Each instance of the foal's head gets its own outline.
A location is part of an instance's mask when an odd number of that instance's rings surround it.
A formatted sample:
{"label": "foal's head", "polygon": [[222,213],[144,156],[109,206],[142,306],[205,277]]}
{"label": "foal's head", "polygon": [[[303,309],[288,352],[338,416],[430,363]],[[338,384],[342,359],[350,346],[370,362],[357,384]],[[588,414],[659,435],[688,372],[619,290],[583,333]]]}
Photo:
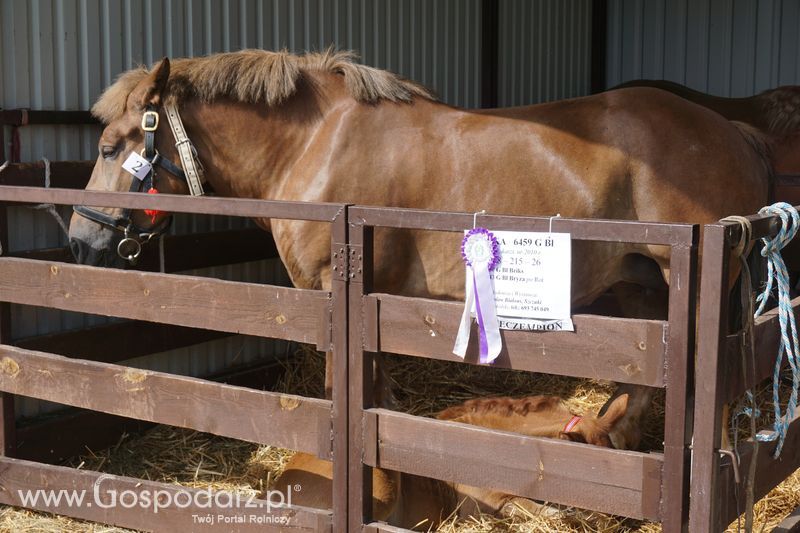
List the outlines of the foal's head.
{"label": "foal's head", "polygon": [[533,396],[521,398],[498,397],[474,399],[447,409],[438,414],[437,418],[495,429],[500,429],[528,435],[556,438],[606,447],[613,447],[608,435],[627,410],[628,395],[621,395],[612,402],[602,416],[574,416],[557,396]]}

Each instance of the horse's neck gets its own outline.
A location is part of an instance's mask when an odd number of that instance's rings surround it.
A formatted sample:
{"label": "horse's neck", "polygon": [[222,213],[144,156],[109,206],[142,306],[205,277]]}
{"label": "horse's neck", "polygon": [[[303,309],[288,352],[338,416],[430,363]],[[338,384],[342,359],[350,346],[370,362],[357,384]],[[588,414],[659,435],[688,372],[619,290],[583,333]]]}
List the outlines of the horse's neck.
{"label": "horse's neck", "polygon": [[466,414],[454,420],[461,422],[492,429],[506,430],[533,436],[552,437],[557,436],[572,416],[567,410],[558,409],[530,413],[523,415],[515,413],[507,413],[499,414],[490,412]]}
{"label": "horse's neck", "polygon": [[[302,158],[307,155],[321,128],[326,122],[330,111],[349,99],[341,88],[334,87],[325,91],[318,90],[310,82],[305,84],[286,102],[269,108],[262,103],[245,103],[223,100],[207,104],[195,101],[185,105],[185,121],[209,180],[215,191],[222,196],[268,199],[282,199],[280,192],[284,182],[291,178]],[[315,145],[314,150],[325,150],[324,146]]]}

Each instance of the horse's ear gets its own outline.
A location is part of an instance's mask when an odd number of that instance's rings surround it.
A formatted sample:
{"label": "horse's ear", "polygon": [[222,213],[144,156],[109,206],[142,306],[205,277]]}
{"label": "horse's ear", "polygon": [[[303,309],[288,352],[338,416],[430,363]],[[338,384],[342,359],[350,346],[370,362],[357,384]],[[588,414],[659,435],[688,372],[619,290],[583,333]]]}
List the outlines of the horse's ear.
{"label": "horse's ear", "polygon": [[166,88],[170,72],[170,60],[165,56],[150,72],[146,78],[142,81],[137,89],[137,93],[138,99],[137,104],[142,110],[148,106],[159,106],[162,101],[162,96]]}
{"label": "horse's ear", "polygon": [[606,411],[599,419],[603,426],[609,430],[624,416],[627,410],[629,397],[628,394],[622,394],[611,402]]}

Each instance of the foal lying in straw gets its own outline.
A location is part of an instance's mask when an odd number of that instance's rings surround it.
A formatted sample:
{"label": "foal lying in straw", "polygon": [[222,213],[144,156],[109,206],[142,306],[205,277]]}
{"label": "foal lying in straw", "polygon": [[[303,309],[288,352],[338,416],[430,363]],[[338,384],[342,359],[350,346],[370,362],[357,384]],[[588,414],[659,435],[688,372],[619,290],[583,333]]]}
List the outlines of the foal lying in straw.
{"label": "foal lying in straw", "polygon": [[[474,487],[375,468],[373,472],[373,518],[406,528],[420,527],[426,529],[434,527],[456,511],[461,518],[481,512],[509,516],[519,507],[534,513],[541,511],[541,506],[533,501],[494,490]],[[614,400],[602,416],[575,417],[557,396],[532,396],[518,399],[503,397],[474,399],[447,409],[437,415],[437,419],[457,422],[532,436],[556,438],[607,447],[612,447],[608,434],[627,411],[628,395],[621,395]],[[300,485],[303,489],[294,496],[294,503],[302,506],[328,509],[332,507],[332,463],[304,453],[298,453],[292,457],[279,481],[281,485]]]}

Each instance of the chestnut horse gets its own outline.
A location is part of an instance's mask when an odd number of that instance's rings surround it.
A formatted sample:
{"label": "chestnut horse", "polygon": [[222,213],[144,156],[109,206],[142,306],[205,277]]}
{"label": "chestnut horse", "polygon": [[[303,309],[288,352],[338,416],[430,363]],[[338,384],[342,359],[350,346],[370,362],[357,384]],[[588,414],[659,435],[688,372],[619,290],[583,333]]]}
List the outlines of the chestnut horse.
{"label": "chestnut horse", "polygon": [[[651,87],[665,90],[718,113],[728,119],[746,123],[758,129],[768,137],[772,146],[772,158],[775,175],[800,175],[800,85],[784,86],[764,91],[757,95],[741,98],[730,98],[715,96],[691,89],[683,85],[666,80],[633,80],[617,86],[611,90],[629,87]],[[800,203],[800,200],[794,200],[794,204]]]}
{"label": "chestnut horse", "polygon": [[[532,514],[543,512],[543,507],[533,501],[494,490],[474,487],[375,468],[373,472],[373,518],[408,529],[418,527],[425,529],[433,528],[456,511],[460,519],[472,516],[479,512],[507,516],[521,508]],[[474,399],[446,409],[437,415],[438,419],[541,437],[556,438],[611,448],[609,433],[623,416],[627,407],[627,396],[623,395],[612,401],[602,417],[588,416],[580,417],[573,415],[557,396],[534,396],[516,399],[507,397]],[[301,490],[293,495],[293,503],[306,507],[330,509],[332,505],[332,463],[305,453],[297,453],[289,461],[279,480],[280,485],[300,486]]]}
{"label": "chestnut horse", "polygon": [[[717,114],[661,90],[632,88],[558,102],[486,113],[454,108],[438,102],[423,88],[394,74],[354,63],[349,53],[330,51],[297,56],[282,52],[250,50],[191,59],[163,60],[151,68],[125,72],[100,98],[92,110],[106,125],[99,142],[99,156],[87,189],[130,191],[134,178],[121,167],[130,153],[142,151],[147,132],[166,122],[165,109],[178,109],[211,186],[219,195],[247,198],[329,202],[517,215],[560,215],[564,217],[710,223],[728,215],[753,213],[767,201],[769,165],[756,149],[754,133],[740,129]],[[386,230],[375,232],[375,289],[382,292],[462,300],[464,293],[463,265],[459,252],[459,234]],[[629,281],[645,284],[669,279],[669,249],[659,246],[578,241],[573,243],[572,306],[588,305],[615,283]],[[263,219],[255,222],[271,232],[293,283],[300,288],[330,288],[330,235],[323,223]],[[70,244],[80,264],[119,264],[114,250],[122,235],[113,224],[75,215],[70,228]],[[632,395],[624,423],[618,424],[613,438],[618,447],[636,448],[639,438],[639,421],[648,407],[651,389],[627,387]],[[159,173],[154,183],[161,193],[187,194],[187,183],[174,175],[181,170],[174,165]],[[137,229],[160,227],[161,219],[150,220],[143,212],[111,210],[108,219],[126,219]],[[168,128],[162,127],[153,140],[162,162],[179,158]]]}

